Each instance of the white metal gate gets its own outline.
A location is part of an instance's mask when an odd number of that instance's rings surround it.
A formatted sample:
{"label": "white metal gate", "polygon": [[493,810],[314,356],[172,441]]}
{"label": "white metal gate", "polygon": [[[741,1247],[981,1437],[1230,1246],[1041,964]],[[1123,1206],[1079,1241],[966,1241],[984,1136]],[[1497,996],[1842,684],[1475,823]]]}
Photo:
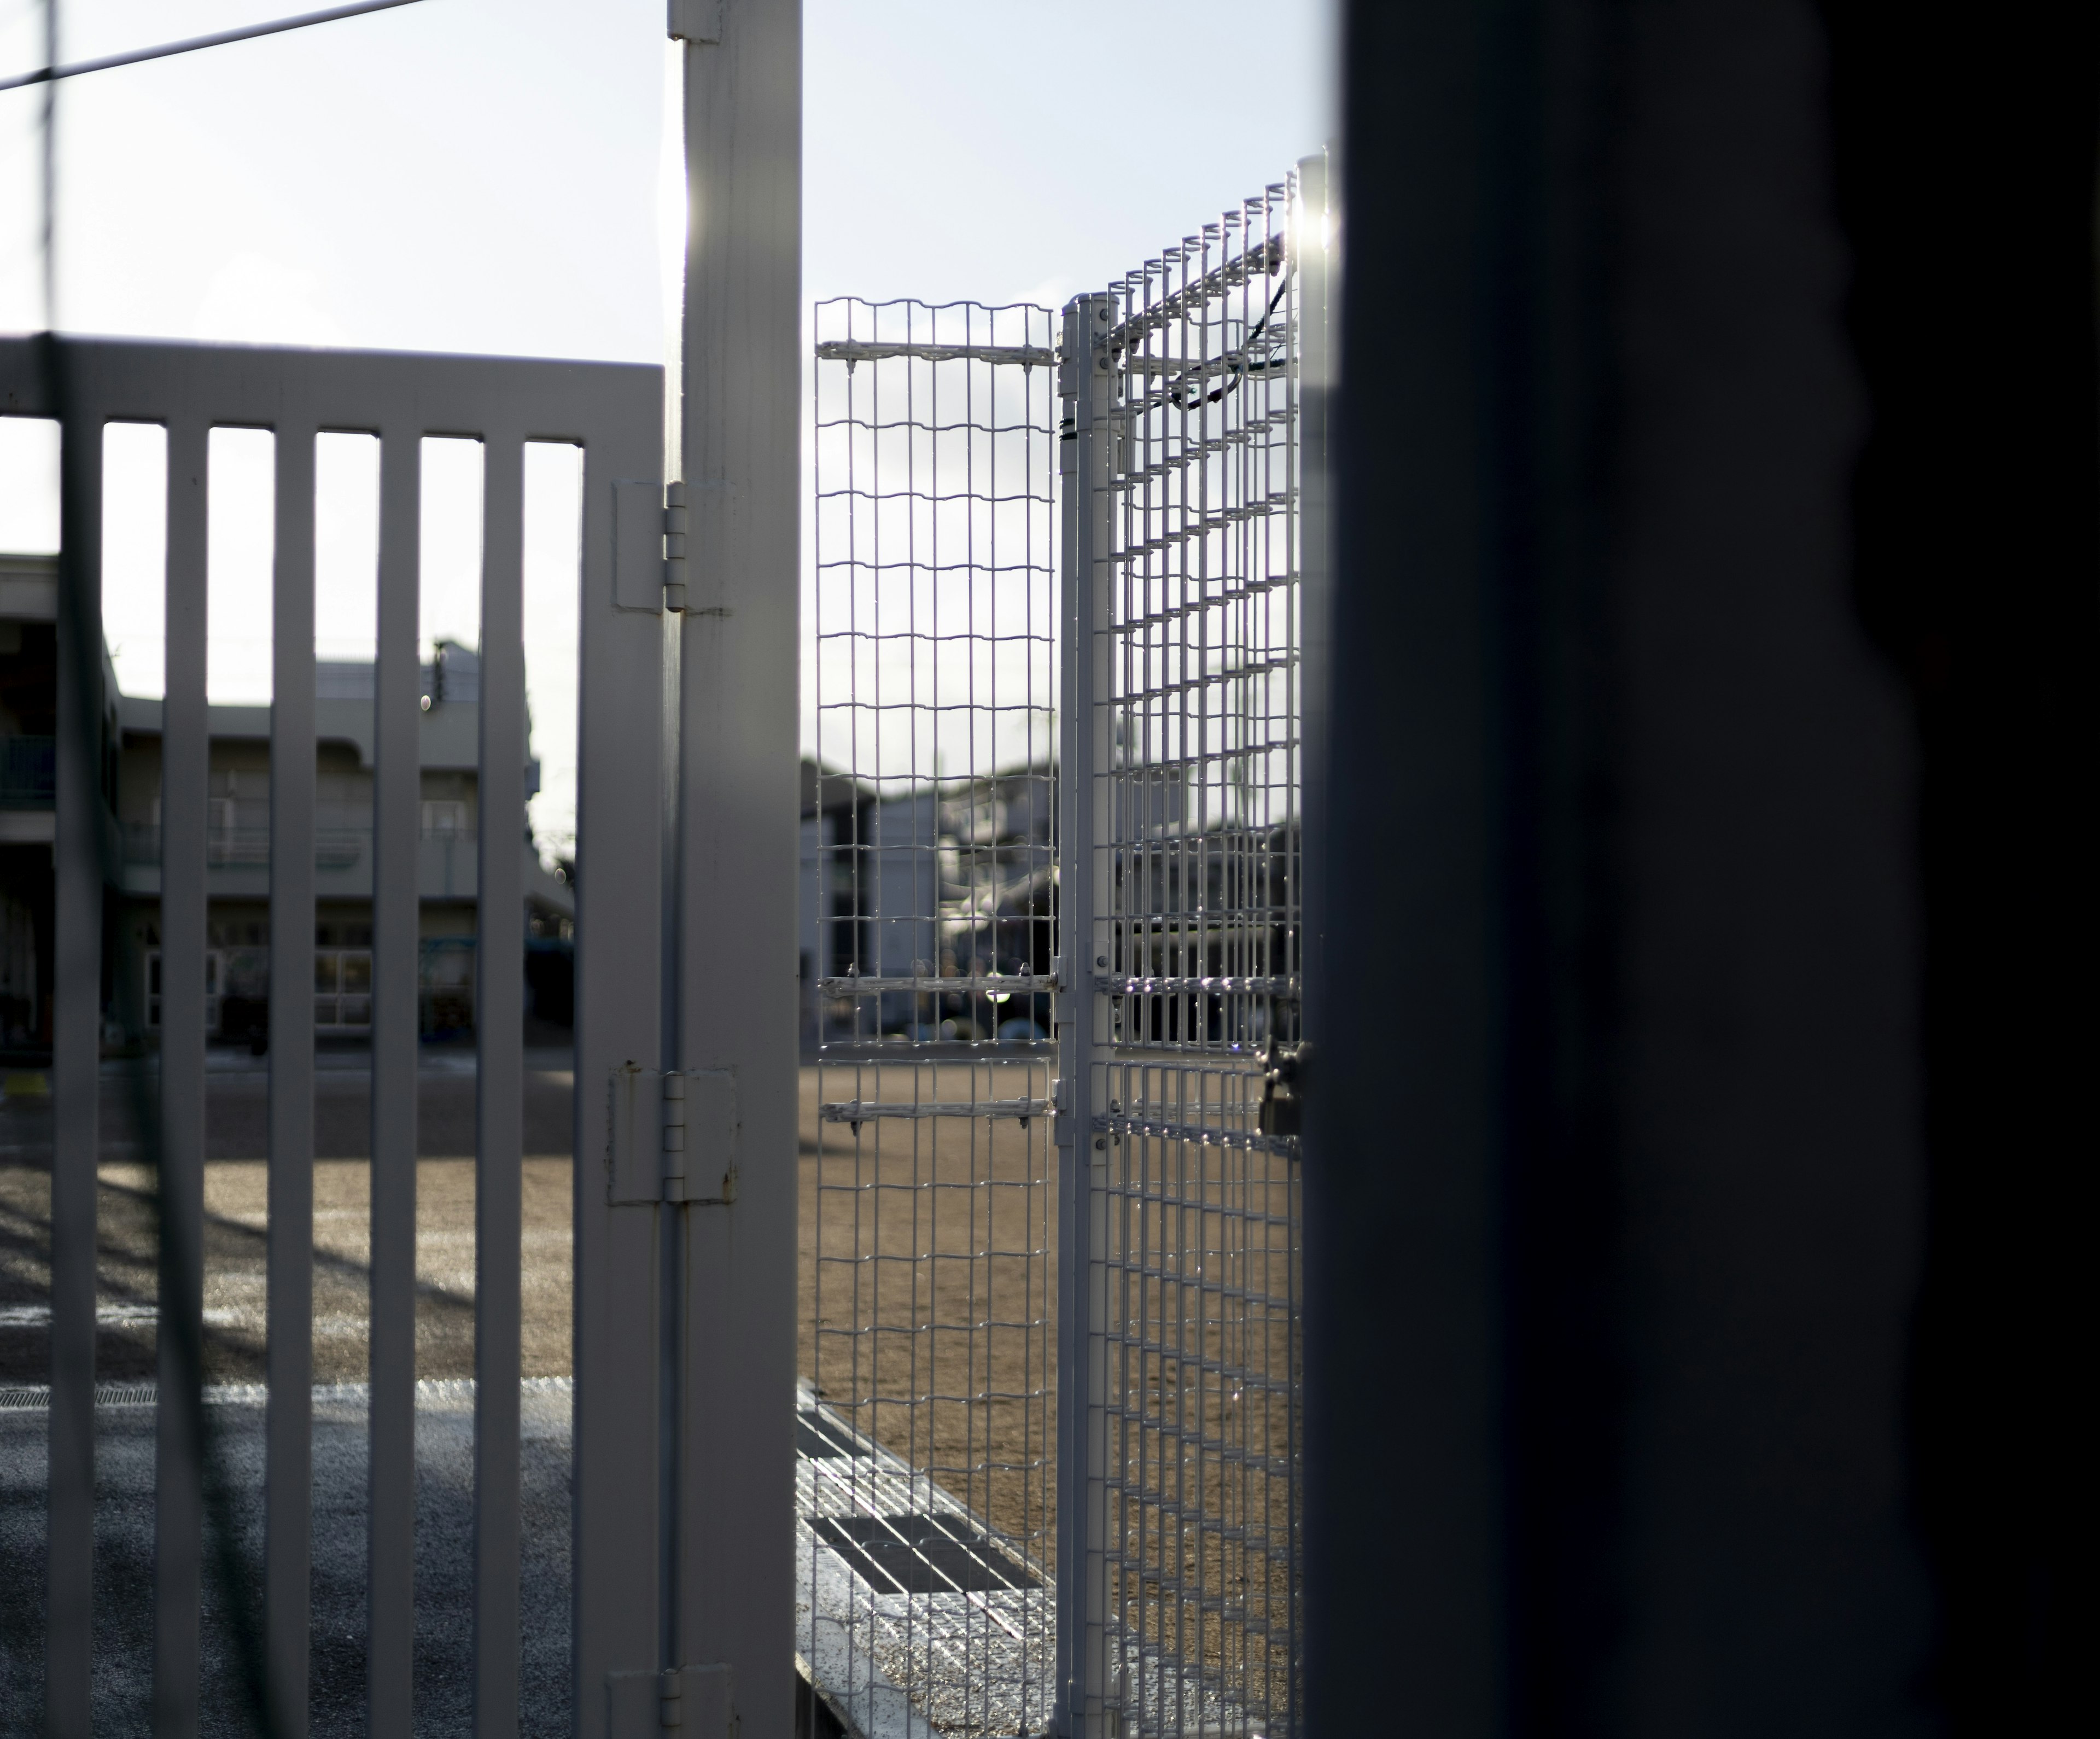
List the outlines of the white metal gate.
{"label": "white metal gate", "polygon": [[[818,311],[816,766],[805,770],[806,1022],[804,1370],[810,1375],[801,1507],[805,1663],[845,1723],[865,1732],[1288,1733],[1299,1730],[1299,1070],[1303,1057],[1306,611],[1324,572],[1324,430],[1330,240],[1324,161],[1317,160],[1063,315],[1057,340],[1059,534],[1055,700],[1033,611],[1050,558],[1029,525],[999,518],[1005,497],[1051,492],[1029,463],[990,464],[1002,438],[1025,444],[1052,430],[1035,374],[1052,356],[1041,310],[837,303]],[[1052,782],[1032,733],[1055,704],[1057,797],[1024,839],[1004,806]],[[999,994],[1043,1007],[1052,1053],[979,1013]],[[1028,717],[1026,759],[986,727],[1005,705]],[[1026,1384],[1001,1380],[1000,1335],[1030,1350]],[[1035,939],[1008,952],[971,942],[1006,925]],[[1021,575],[1027,608],[989,608]],[[1032,1133],[1051,1108],[1054,1146]]]}
{"label": "white metal gate", "polygon": [[[521,830],[527,756],[520,589],[524,444],[569,443],[583,451],[575,1078],[573,1657],[575,1730],[602,1733],[627,1710],[652,1732],[677,1677],[661,1678],[659,1220],[678,1198],[646,1155],[648,1189],[624,1198],[610,1176],[620,1075],[663,1057],[666,868],[662,373],[654,368],[66,339],[0,342],[0,412],[63,419],[62,536],[73,580],[59,611],[46,1724],[54,1735],[85,1735],[95,1718],[98,1082],[104,856],[112,836],[101,690],[101,465],[105,426],[139,421],[167,430],[167,625],[156,1009],[160,1251],[152,1700],[156,1732],[195,1733],[208,1467],[201,1384],[205,1040],[208,998],[207,437],[214,426],[273,430],[276,479],[268,913],[280,938],[311,935],[315,922],[315,452],[318,432],[376,434],[381,446],[372,965],[368,1729],[408,1732],[415,1598],[419,444],[425,435],[471,436],[483,445],[472,1585],[474,1730],[518,1730],[520,1518]],[[298,946],[271,953],[269,1000],[267,1426],[259,1673],[273,1733],[307,1731],[312,1538],[315,986]]]}

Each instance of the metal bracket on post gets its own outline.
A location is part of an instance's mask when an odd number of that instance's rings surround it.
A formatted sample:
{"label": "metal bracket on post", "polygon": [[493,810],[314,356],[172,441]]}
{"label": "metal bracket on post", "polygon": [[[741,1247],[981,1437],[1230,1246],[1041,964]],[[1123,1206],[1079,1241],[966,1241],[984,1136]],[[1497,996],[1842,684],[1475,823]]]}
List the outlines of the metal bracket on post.
{"label": "metal bracket on post", "polygon": [[615,1671],[607,1675],[607,1739],[655,1739],[666,1730],[676,1730],[695,1739],[734,1739],[738,1724],[732,1698],[731,1671],[728,1666],[717,1664],[660,1671]]}
{"label": "metal bracket on post", "polygon": [[735,1078],[734,1070],[655,1070],[629,1065],[614,1071],[611,1081],[611,1146],[607,1157],[607,1199],[609,1205],[730,1205],[737,1198]]}
{"label": "metal bracket on post", "polygon": [[722,33],[724,0],[668,0],[667,30],[671,39],[719,45]]}

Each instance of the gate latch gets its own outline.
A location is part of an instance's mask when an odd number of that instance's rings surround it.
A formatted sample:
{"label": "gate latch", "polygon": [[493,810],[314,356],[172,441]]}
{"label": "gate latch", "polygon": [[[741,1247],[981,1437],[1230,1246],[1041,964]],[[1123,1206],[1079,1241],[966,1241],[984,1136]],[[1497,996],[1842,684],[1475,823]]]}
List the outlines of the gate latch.
{"label": "gate latch", "polygon": [[735,1201],[737,1179],[735,1077],[733,1069],[657,1071],[629,1064],[612,1072],[607,1181],[609,1205],[642,1205],[659,1203],[725,1205]]}
{"label": "gate latch", "polygon": [[1259,1114],[1259,1128],[1263,1133],[1279,1137],[1296,1137],[1301,1133],[1303,1075],[1308,1047],[1303,1041],[1286,1044],[1272,1039],[1265,1043],[1260,1053],[1264,1071],[1264,1087]]}

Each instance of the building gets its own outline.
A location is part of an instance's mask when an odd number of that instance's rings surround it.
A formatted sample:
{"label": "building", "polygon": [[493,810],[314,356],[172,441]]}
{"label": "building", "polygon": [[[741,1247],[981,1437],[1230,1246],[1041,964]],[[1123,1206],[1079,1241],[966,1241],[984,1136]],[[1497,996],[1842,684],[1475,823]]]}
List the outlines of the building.
{"label": "building", "polygon": [[[48,1048],[55,693],[55,563],[50,558],[0,558],[0,1044],[20,1053]],[[421,831],[419,849],[421,1023],[427,1039],[472,1031],[477,903],[479,660],[471,650],[443,642],[423,668]],[[317,665],[315,1020],[320,1038],[360,1038],[370,1032],[374,670],[371,663],[323,661]],[[211,706],[208,840],[207,1031],[214,1039],[261,1045],[267,1034],[269,958],[270,707],[266,704]],[[105,792],[112,830],[104,991],[106,1039],[115,1045],[150,1040],[158,1027],[161,702],[121,695],[105,652]],[[526,860],[527,907],[520,930],[548,955],[564,951],[573,930],[574,901],[569,875],[544,869],[521,815],[518,845]],[[537,960],[530,975],[537,1013],[567,1022],[566,974]],[[527,768],[527,795],[537,788],[536,766]]]}
{"label": "building", "polygon": [[52,853],[55,779],[55,573],[51,560],[0,557],[0,1056],[25,1059],[47,1053],[51,1041],[50,986],[52,981]]}
{"label": "building", "polygon": [[1054,776],[1048,768],[1030,768],[942,785],[915,784],[890,793],[805,759],[801,765],[799,929],[804,1043],[900,1034],[972,1040],[1048,1037],[1048,1000],[888,989],[877,998],[821,994],[824,981],[876,977],[889,980],[1049,972],[1054,898],[1052,820]]}

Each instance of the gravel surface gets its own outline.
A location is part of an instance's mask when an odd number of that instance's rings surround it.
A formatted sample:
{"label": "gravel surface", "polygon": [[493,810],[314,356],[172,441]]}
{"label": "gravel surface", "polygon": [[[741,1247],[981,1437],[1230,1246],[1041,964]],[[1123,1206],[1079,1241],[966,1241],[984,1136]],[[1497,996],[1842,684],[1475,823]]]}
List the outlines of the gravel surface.
{"label": "gravel surface", "polygon": [[[464,1735],[471,1727],[472,1384],[440,1381],[419,1386],[417,1417],[416,1732]],[[150,1731],[154,1416],[151,1406],[100,1406],[97,1411],[95,1732],[142,1737]],[[311,1710],[313,1739],[348,1739],[364,1733],[366,1395],[355,1385],[315,1392]],[[523,1401],[522,1734],[553,1737],[569,1732],[570,1393],[566,1379],[527,1382]],[[0,1732],[33,1732],[42,1688],[44,1544],[43,1443],[48,1415],[18,1393],[1,1397],[0,1432]],[[247,1734],[229,1592],[245,1602],[260,1598],[263,1408],[259,1392],[223,1392],[210,1409],[230,1500],[239,1587],[231,1591],[215,1564],[207,1563],[203,1649],[206,1736]]]}

